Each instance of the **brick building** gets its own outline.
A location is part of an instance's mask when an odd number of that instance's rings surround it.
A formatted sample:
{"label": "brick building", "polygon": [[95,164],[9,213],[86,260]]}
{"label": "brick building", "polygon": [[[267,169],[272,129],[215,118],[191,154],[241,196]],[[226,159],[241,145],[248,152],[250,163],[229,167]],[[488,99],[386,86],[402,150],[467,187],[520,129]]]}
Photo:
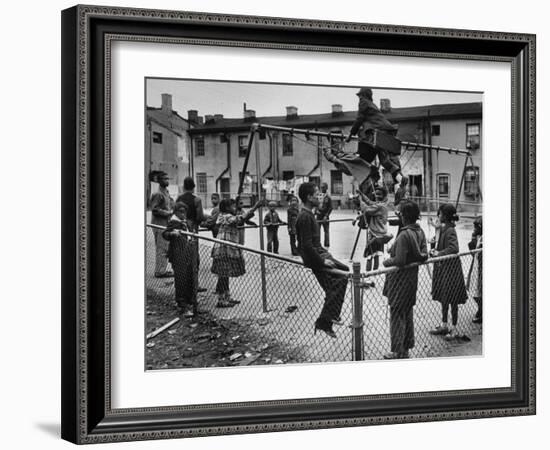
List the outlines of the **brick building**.
{"label": "brick building", "polygon": [[[191,126],[189,122],[172,109],[172,96],[168,94],[162,94],[162,103],[160,108],[146,107],[145,156],[146,170],[149,175],[149,179],[154,178],[155,172],[164,171],[169,175],[170,179],[169,191],[175,196],[181,188],[184,177],[190,174],[190,152],[191,144],[188,132]],[[156,184],[152,186],[148,184],[145,198],[150,198],[151,191],[156,189]]]}

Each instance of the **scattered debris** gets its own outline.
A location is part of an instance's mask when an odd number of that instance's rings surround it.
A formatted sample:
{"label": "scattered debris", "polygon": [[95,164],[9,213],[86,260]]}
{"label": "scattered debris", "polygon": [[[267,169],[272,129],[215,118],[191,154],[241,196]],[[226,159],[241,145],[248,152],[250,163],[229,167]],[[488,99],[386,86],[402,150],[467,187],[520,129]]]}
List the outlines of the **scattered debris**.
{"label": "scattered debris", "polygon": [[283,364],[283,360],[279,359],[275,361],[275,364]]}
{"label": "scattered debris", "polygon": [[242,361],[238,362],[238,365],[241,366],[249,365],[256,361],[261,355],[259,353],[255,355],[249,354],[251,356],[248,356],[244,359]]}
{"label": "scattered debris", "polygon": [[153,338],[164,331],[171,327],[180,321],[180,317],[176,317],[176,318],[159,328],[153,331],[146,336],[147,341],[148,340]]}
{"label": "scattered debris", "polygon": [[151,343],[147,343],[146,346],[148,348],[152,348],[156,345],[155,344],[154,342],[149,342]]}
{"label": "scattered debris", "polygon": [[241,353],[235,353],[233,354],[229,357],[229,358],[230,361],[234,361],[243,356],[242,355]]}

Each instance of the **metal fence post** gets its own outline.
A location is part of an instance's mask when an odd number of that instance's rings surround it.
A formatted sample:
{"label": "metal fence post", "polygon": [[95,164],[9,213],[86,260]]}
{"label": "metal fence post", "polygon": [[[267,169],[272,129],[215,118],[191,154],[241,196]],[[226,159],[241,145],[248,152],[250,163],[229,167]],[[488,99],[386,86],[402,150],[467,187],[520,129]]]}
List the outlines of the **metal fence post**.
{"label": "metal fence post", "polygon": [[[255,152],[256,174],[257,201],[262,200],[261,195],[262,180],[261,179],[259,140],[257,136],[254,142]],[[268,311],[267,297],[266,266],[265,256],[263,254],[260,256],[261,274],[262,306],[264,312]],[[260,250],[264,250],[263,209],[260,205],[259,212],[259,236]],[[256,128],[254,128],[254,132],[256,132]]]}
{"label": "metal fence post", "polygon": [[353,306],[352,315],[353,313],[352,324],[352,349],[353,353],[352,357],[354,361],[360,361],[364,359],[364,347],[363,324],[363,314],[361,278],[361,274],[360,272],[361,266],[359,262],[353,262],[352,286]]}

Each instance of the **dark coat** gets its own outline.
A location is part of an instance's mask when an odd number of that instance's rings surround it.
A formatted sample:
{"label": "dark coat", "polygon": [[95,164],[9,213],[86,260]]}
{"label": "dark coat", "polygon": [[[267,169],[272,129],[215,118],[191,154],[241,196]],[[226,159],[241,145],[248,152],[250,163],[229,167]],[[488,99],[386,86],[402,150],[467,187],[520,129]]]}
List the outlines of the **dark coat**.
{"label": "dark coat", "polygon": [[172,264],[177,263],[183,264],[186,263],[192,263],[192,254],[191,247],[188,236],[183,234],[177,235],[171,234],[175,230],[188,231],[188,227],[186,223],[173,216],[169,221],[166,229],[163,233],[164,239],[169,240],[168,259]]}
{"label": "dark coat", "polygon": [[[466,290],[464,276],[460,258],[454,258],[434,263],[433,277],[432,282],[432,298],[442,303],[453,303],[464,304],[468,298]],[[447,224],[441,230],[439,239],[435,248],[439,253],[437,257],[459,253],[459,249],[458,240],[454,224]]]}
{"label": "dark coat", "polygon": [[365,97],[361,97],[359,101],[357,117],[350,131],[350,135],[356,135],[361,128],[361,132],[359,135],[360,140],[369,142],[366,133],[370,130],[381,130],[391,134],[395,134],[397,127],[390,122],[380,110],[376,104],[371,100]]}
{"label": "dark coat", "polygon": [[[395,266],[400,267],[416,262],[424,262],[428,257],[427,246],[425,234],[419,225],[415,223],[403,227],[397,237],[394,244],[390,249],[390,258],[386,259],[383,263],[385,267],[391,267]],[[385,282],[383,290],[383,295],[387,297],[389,305],[395,307],[410,308],[416,304],[416,296],[418,281],[418,267],[411,267],[388,273]]]}
{"label": "dark coat", "polygon": [[299,208],[298,207],[290,206],[287,211],[287,217],[288,233],[291,234],[296,234],[296,223],[298,216],[299,212]]}

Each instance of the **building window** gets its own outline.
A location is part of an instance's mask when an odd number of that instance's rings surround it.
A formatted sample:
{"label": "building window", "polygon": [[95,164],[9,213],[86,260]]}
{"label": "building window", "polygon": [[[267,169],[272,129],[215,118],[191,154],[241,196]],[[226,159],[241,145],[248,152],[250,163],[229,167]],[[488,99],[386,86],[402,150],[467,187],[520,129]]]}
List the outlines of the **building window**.
{"label": "building window", "polygon": [[196,137],[195,142],[196,156],[204,156],[205,154],[205,146],[204,137]]}
{"label": "building window", "polygon": [[480,194],[479,177],[479,167],[475,166],[469,166],[465,168],[464,179],[464,195],[472,197],[476,197]]}
{"label": "building window", "polygon": [[314,184],[315,184],[319,189],[321,180],[319,176],[310,176],[308,181]]}
{"label": "building window", "polygon": [[431,135],[434,136],[440,136],[440,125],[432,125],[431,128]]}
{"label": "building window", "polygon": [[283,171],[282,173],[283,179],[284,181],[288,181],[293,179],[295,177],[294,172],[295,171]]}
{"label": "building window", "polygon": [[207,174],[205,173],[198,173],[196,174],[197,184],[197,192],[200,193],[207,193]]}
{"label": "building window", "polygon": [[475,150],[480,148],[480,124],[479,123],[475,124],[466,124],[466,148],[471,150]]}
{"label": "building window", "polygon": [[282,135],[283,153],[282,151],[283,156],[293,156],[293,139],[291,134],[285,133]]}
{"label": "building window", "polygon": [[447,174],[438,174],[437,177],[437,190],[438,198],[449,198],[450,184],[450,176]]}
{"label": "building window", "polygon": [[331,170],[331,194],[336,195],[343,195],[343,181],[342,172],[338,170]]}
{"label": "building window", "polygon": [[155,143],[162,144],[163,140],[163,136],[162,133],[158,132],[153,132],[153,143]]}
{"label": "building window", "polygon": [[242,136],[238,136],[238,153],[239,157],[246,157],[248,149],[248,136],[244,135]]}

